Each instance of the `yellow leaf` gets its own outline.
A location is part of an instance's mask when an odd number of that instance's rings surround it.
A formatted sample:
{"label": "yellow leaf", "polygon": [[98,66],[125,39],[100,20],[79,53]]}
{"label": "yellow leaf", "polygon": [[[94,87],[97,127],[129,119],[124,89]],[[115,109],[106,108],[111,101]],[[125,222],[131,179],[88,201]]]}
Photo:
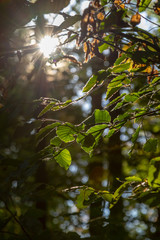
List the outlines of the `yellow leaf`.
{"label": "yellow leaf", "polygon": [[87,45],[87,44],[88,43],[84,42],[83,46],[83,50],[86,54],[88,48]]}
{"label": "yellow leaf", "polygon": [[137,12],[136,14],[132,16],[130,23],[133,25],[131,26],[135,26],[138,25],[141,21],[141,15]]}
{"label": "yellow leaf", "polygon": [[160,3],[156,3],[154,7],[154,12],[158,15],[160,15]]}
{"label": "yellow leaf", "polygon": [[104,19],[104,14],[101,12],[100,11],[97,15],[97,19],[101,20],[102,22]]}
{"label": "yellow leaf", "polygon": [[115,7],[124,9],[125,7],[125,5],[121,3],[123,2],[120,0],[115,0],[114,3]]}

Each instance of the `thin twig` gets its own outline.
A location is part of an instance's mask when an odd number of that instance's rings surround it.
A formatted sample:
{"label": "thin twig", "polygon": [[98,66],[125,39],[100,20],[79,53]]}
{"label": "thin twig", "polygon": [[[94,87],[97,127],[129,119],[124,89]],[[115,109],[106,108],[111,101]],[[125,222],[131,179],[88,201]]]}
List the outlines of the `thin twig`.
{"label": "thin twig", "polygon": [[[160,27],[160,25],[156,23],[155,23],[142,15],[142,14],[139,13],[141,17],[145,19],[147,21],[159,27]],[[135,13],[136,13],[138,12],[130,8],[128,8],[129,10]]]}

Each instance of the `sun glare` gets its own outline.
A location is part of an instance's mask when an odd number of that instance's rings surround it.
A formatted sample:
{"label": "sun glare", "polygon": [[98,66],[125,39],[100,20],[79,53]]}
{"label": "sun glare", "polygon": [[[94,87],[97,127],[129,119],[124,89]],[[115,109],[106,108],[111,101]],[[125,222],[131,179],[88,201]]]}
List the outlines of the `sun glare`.
{"label": "sun glare", "polygon": [[50,36],[44,36],[46,37],[42,38],[39,44],[40,51],[43,53],[44,57],[48,58],[49,57],[51,53],[55,51],[57,46],[58,46],[58,39]]}

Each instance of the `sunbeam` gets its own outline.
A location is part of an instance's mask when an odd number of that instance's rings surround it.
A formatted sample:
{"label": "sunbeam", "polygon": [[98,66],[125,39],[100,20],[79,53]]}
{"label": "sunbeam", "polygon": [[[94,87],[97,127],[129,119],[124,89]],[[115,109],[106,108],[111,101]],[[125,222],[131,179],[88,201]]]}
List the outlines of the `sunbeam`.
{"label": "sunbeam", "polygon": [[51,53],[55,51],[57,46],[58,46],[58,42],[59,43],[57,38],[46,35],[46,36],[43,37],[45,38],[42,38],[39,44],[40,51],[43,53],[44,57],[48,58],[49,57]]}

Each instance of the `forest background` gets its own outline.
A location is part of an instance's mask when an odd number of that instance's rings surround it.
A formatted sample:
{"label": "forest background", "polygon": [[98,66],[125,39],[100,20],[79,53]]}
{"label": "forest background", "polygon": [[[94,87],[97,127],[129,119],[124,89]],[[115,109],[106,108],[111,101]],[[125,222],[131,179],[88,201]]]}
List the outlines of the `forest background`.
{"label": "forest background", "polygon": [[[44,0],[31,1],[23,0],[0,0],[0,7],[0,156],[0,240],[11,240],[78,239],[82,238],[87,239],[127,240],[131,239],[158,240],[160,235],[160,138],[160,93],[160,44],[159,40],[160,30],[160,1],[142,0],[113,0],[76,1]],[[45,36],[52,36],[57,45],[47,57],[39,45]]]}

